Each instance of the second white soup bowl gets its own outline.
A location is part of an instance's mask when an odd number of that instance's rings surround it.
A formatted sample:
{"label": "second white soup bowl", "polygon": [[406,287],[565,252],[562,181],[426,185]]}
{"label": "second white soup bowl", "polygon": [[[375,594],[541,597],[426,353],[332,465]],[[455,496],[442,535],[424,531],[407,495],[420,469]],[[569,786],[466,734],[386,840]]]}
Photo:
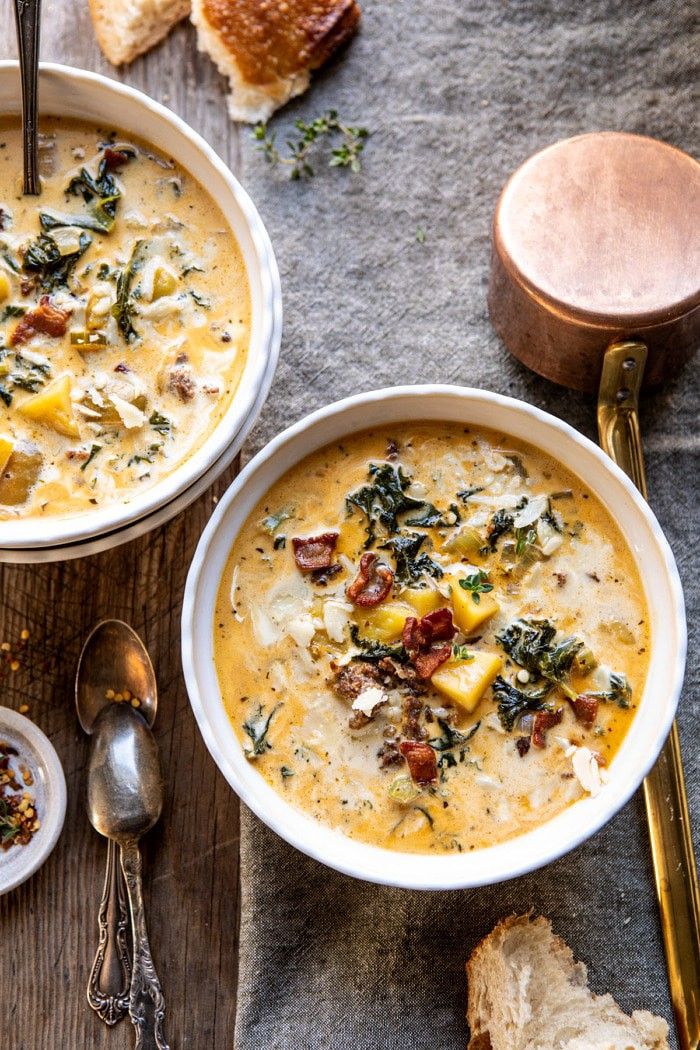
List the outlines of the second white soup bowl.
{"label": "second white soup bowl", "polygon": [[[420,889],[453,889],[487,885],[522,874],[557,859],[595,833],[627,802],[655,761],[672,724],[682,683],[686,648],[686,628],[682,590],[673,555],[656,518],[629,480],[597,446],[560,420],[521,401],[481,390],[446,386],[412,386],[365,393],[328,406],[298,422],[274,439],[252,460],[223,496],[199,543],[188,575],[182,619],[182,656],[189,697],[206,745],[223,774],[242,800],[274,831],[306,854],[342,872],[377,883]],[[609,781],[597,797],[585,797],[543,825],[498,845],[458,855],[409,854],[373,846],[350,838],[311,818],[274,791],[245,757],[223,705],[214,662],[214,607],[221,577],[236,536],[256,504],[282,475],[313,451],[366,428],[427,420],[487,427],[531,443],[573,471],[597,495],[615,519],[630,548],[640,574],[651,619],[651,659],[646,685],[633,722],[609,769]]]}

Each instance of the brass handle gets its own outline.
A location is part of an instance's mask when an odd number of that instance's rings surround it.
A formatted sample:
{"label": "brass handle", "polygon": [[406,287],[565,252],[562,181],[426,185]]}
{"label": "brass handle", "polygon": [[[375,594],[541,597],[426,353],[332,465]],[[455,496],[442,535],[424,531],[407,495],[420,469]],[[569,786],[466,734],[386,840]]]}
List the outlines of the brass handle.
{"label": "brass handle", "polygon": [[[680,1050],[697,1050],[700,1045],[700,892],[691,831],[678,730],[675,723],[656,764],[644,782],[644,794],[671,996]],[[628,341],[611,345],[605,353],[599,391],[598,412],[599,440],[602,448],[630,477],[646,499],[647,493],[643,454],[638,419],[638,399],[647,353],[644,343]]]}

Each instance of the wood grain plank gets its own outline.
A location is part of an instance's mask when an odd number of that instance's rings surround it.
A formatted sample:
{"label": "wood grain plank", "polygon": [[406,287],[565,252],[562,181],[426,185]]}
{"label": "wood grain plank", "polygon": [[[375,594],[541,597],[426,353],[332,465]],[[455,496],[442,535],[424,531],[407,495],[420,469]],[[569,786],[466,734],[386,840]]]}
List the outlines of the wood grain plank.
{"label": "wood grain plank", "polygon": [[[3,991],[0,1008],[4,1045],[20,1050],[130,1047],[134,1042],[129,1021],[109,1031],[86,1005],[85,989],[96,941],[96,916],[107,848],[89,826],[84,809],[84,776],[87,748],[73,713],[73,678],[82,640],[98,618],[117,616],[130,622],[146,641],[159,677],[160,705],[156,728],[167,782],[167,801],[161,822],[144,843],[145,891],[153,946],[168,1005],[167,1031],[172,1047],[221,1050],[232,1045],[237,971],[238,888],[238,801],[209,758],[191,714],[181,673],[179,643],[181,600],[187,566],[216,497],[234,477],[231,469],[207,494],[173,522],[122,548],[83,560],[47,566],[0,566],[0,640],[15,641],[25,626],[32,631],[24,668],[15,674],[0,672],[1,703],[15,708],[26,701],[31,716],[51,738],[63,762],[68,785],[66,828],[52,857],[32,880],[0,900],[1,974]],[[237,130],[226,117],[224,83],[208,60],[197,52],[191,25],[178,27],[160,48],[124,71],[116,71],[102,58],[93,35],[86,2],[44,0],[42,58],[95,70],[132,84],[171,107],[202,134],[235,171],[239,164]],[[0,9],[1,58],[15,57],[12,11],[9,2]]]}

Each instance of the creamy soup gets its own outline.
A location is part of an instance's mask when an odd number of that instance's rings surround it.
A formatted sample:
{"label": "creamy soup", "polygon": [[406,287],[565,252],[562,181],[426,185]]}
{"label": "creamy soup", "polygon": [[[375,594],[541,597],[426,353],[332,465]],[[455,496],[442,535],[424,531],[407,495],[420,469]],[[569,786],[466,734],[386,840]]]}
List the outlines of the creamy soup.
{"label": "creamy soup", "polygon": [[0,120],[0,518],[79,513],[129,500],[168,475],[201,445],[226,410],[239,381],[248,348],[250,325],[250,297],[242,256],[224,216],[201,185],[188,172],[147,145],[114,129],[54,118],[41,119],[41,197],[21,195],[21,131],[17,120]]}
{"label": "creamy soup", "polygon": [[395,850],[422,852],[464,851],[491,845],[540,825],[585,795],[605,791],[610,763],[630,724],[643,689],[649,658],[649,625],[641,584],[632,556],[611,516],[581,480],[541,451],[500,434],[448,424],[425,423],[368,431],[314,453],[275,484],[241,529],[221,581],[214,624],[216,665],[225,706],[246,756],[275,790],[316,819],[355,838]]}

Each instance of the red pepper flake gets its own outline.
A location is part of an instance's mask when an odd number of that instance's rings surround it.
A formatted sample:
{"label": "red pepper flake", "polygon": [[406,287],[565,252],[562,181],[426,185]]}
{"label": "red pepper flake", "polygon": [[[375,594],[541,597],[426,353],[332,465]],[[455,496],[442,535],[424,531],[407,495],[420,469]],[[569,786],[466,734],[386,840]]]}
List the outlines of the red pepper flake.
{"label": "red pepper flake", "polygon": [[[23,787],[33,785],[33,778],[28,768],[20,763],[18,773],[10,763],[11,757],[18,757],[18,752],[6,742],[0,740],[0,849],[7,851],[14,845],[26,845],[41,825],[37,816],[35,800]],[[21,784],[18,775],[22,780]]]}
{"label": "red pepper flake", "polygon": [[456,633],[451,610],[447,608],[441,608],[430,613],[418,620],[414,617],[408,617],[405,622],[402,637],[403,646],[412,658],[418,677],[425,679],[430,678],[440,665],[450,659],[452,648],[450,644],[437,648],[433,648],[434,642],[445,641],[450,642]]}
{"label": "red pepper flake", "polygon": [[591,695],[582,694],[573,699],[568,699],[576,718],[585,728],[590,729],[596,721],[599,705],[599,698]]}
{"label": "red pepper flake", "polygon": [[418,784],[423,786],[435,782],[437,778],[437,758],[434,750],[429,744],[418,741],[403,741],[399,746],[400,752],[406,759],[411,777]]}
{"label": "red pepper flake", "polygon": [[338,532],[327,532],[315,537],[293,537],[292,541],[294,556],[297,567],[303,572],[310,572],[321,569],[327,569],[331,566],[338,538]]}
{"label": "red pepper flake", "polygon": [[54,337],[62,336],[66,333],[68,319],[71,315],[71,310],[61,310],[52,304],[48,295],[43,295],[40,300],[38,306],[24,315],[19,321],[12,334],[10,340],[11,345],[17,345],[27,341],[35,334],[39,333]]}
{"label": "red pepper flake", "polygon": [[561,723],[563,716],[563,706],[553,711],[539,711],[534,716],[531,738],[532,745],[539,748],[544,748],[546,745],[546,734],[549,729]]}
{"label": "red pepper flake", "polygon": [[394,575],[391,569],[385,564],[380,562],[376,554],[369,552],[362,555],[359,568],[358,574],[346,590],[347,598],[355,605],[362,607],[374,607],[381,603],[390,593],[393,587]]}

